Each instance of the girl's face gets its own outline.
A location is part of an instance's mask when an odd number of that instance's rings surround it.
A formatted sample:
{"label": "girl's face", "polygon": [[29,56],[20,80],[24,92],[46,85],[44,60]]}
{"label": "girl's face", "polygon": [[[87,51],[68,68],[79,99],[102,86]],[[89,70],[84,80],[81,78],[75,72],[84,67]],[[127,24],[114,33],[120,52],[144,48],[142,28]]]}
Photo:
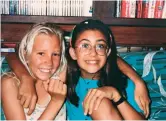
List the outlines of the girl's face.
{"label": "girl's face", "polygon": [[[82,76],[85,78],[91,78],[95,76],[99,76],[99,72],[104,65],[105,65],[107,57],[108,51],[106,39],[105,37],[100,31],[96,30],[87,30],[83,32],[82,32],[78,37],[76,41],[75,48],[75,50],[71,51],[71,55],[73,59],[77,60],[77,62],[80,68]],[[73,55],[72,53],[73,51]]]}
{"label": "girl's face", "polygon": [[32,50],[31,54],[28,57],[28,65],[30,68],[32,72],[37,79],[46,81],[47,80],[53,75],[59,66],[60,64],[60,56],[61,50],[60,45],[60,41],[56,35],[52,35],[40,34],[37,36],[36,36]]}

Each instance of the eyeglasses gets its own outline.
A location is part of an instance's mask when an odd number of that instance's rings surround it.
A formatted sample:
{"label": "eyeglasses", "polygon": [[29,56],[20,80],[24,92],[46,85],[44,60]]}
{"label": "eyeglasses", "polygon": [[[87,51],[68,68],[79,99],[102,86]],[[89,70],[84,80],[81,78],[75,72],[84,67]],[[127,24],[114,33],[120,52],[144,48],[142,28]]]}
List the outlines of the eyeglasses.
{"label": "eyeglasses", "polygon": [[103,56],[108,53],[109,48],[108,47],[106,44],[98,44],[92,47],[93,46],[88,43],[81,43],[77,46],[75,47],[78,48],[80,52],[86,54],[84,55],[89,55],[91,52],[93,47],[94,48],[95,48],[96,53],[99,55]]}

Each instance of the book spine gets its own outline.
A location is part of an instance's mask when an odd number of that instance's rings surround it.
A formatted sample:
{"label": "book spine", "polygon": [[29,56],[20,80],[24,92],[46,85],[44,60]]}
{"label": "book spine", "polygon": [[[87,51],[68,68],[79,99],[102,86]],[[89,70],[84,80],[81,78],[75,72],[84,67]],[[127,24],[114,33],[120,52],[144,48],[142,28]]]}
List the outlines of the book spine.
{"label": "book spine", "polygon": [[166,2],[165,0],[164,4],[162,16],[163,19],[166,19]]}
{"label": "book spine", "polygon": [[19,12],[19,0],[16,0],[16,13],[18,16]]}
{"label": "book spine", "polygon": [[117,0],[116,3],[116,13],[115,17],[120,17],[121,16],[120,12],[121,14],[121,0]]}
{"label": "book spine", "polygon": [[127,17],[125,18],[129,17],[129,10],[130,6],[129,8],[130,2],[129,0],[122,0],[121,5],[121,17]]}
{"label": "book spine", "polygon": [[156,3],[155,9],[154,18],[162,18],[162,14],[164,5],[164,0],[157,0]]}
{"label": "book spine", "polygon": [[155,0],[149,0],[149,7],[148,14],[148,18],[154,18],[154,14],[156,2]]}
{"label": "book spine", "polygon": [[46,11],[47,13],[46,8],[47,2],[48,1],[44,0],[44,3],[43,8],[44,6],[43,11],[43,15],[46,15]]}
{"label": "book spine", "polygon": [[10,0],[9,3],[9,13],[10,15],[14,15],[15,13],[15,2],[12,0]]}
{"label": "book spine", "polygon": [[4,14],[9,14],[9,0],[8,1],[4,0]]}
{"label": "book spine", "polygon": [[4,7],[5,9],[4,4],[4,0],[1,0],[0,3],[1,7],[0,14],[4,14]]}
{"label": "book spine", "polygon": [[143,0],[142,9],[142,18],[148,18],[148,13],[149,5],[149,1],[147,0]]}
{"label": "book spine", "polygon": [[71,16],[71,3],[70,5],[71,1],[69,0],[67,0],[68,5],[67,3],[68,7],[67,5],[67,16]]}
{"label": "book spine", "polygon": [[25,15],[29,15],[28,12],[29,7],[28,9],[28,7],[29,1],[26,0],[25,3]]}
{"label": "book spine", "polygon": [[62,16],[62,6],[63,8],[62,1],[64,0],[59,0],[59,16]]}
{"label": "book spine", "polygon": [[84,0],[84,12],[83,16],[92,16],[92,6],[93,0]]}
{"label": "book spine", "polygon": [[136,14],[136,0],[131,0],[129,4],[130,4],[129,7],[129,17],[131,18],[135,18]]}
{"label": "book spine", "polygon": [[76,10],[76,16],[79,16],[79,12],[78,9],[79,11],[78,6],[79,8],[78,4],[78,0],[76,0],[76,6],[75,4]]}
{"label": "book spine", "polygon": [[138,0],[140,1],[136,1],[136,6],[137,4],[136,11],[136,18],[141,18],[142,16],[142,0]]}

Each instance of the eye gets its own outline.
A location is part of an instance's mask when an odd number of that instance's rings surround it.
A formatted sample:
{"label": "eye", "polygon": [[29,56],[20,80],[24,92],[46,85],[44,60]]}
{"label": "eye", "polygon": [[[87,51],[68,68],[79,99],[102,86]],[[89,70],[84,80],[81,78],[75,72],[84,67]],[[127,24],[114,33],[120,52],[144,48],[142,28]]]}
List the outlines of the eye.
{"label": "eye", "polygon": [[82,43],[80,46],[80,48],[82,48],[86,49],[90,48],[90,45],[86,43]]}
{"label": "eye", "polygon": [[56,56],[60,56],[60,53],[54,53],[51,55]]}
{"label": "eye", "polygon": [[96,49],[103,50],[107,49],[107,46],[104,44],[98,44],[97,46],[96,44]]}
{"label": "eye", "polygon": [[41,55],[42,57],[44,54],[44,52],[38,52],[37,54]]}

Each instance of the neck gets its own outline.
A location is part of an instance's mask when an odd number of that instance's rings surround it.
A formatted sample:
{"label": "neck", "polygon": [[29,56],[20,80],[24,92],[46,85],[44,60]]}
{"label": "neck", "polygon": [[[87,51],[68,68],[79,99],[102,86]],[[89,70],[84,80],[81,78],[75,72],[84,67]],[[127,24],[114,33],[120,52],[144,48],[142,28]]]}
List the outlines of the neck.
{"label": "neck", "polygon": [[98,80],[100,77],[100,72],[94,73],[87,73],[82,71],[81,73],[81,77],[85,78],[90,79]]}

